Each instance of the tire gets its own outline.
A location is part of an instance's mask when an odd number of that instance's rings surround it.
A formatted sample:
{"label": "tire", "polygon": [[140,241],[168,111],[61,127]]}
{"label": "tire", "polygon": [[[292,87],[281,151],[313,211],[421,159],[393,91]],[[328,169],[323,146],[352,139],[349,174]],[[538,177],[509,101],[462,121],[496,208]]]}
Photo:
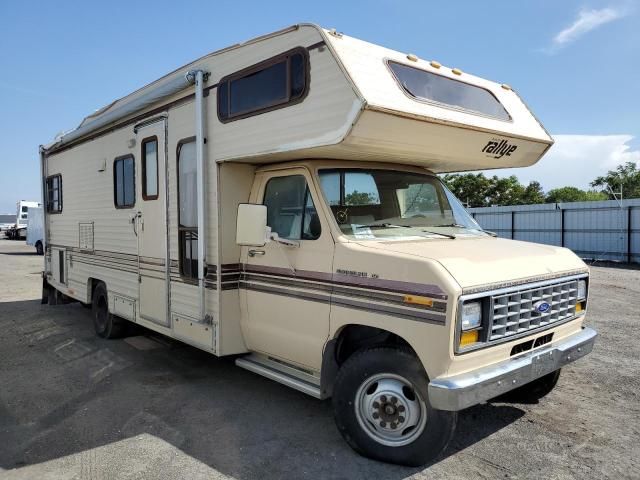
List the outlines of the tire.
{"label": "tire", "polygon": [[118,338],[124,335],[126,327],[126,321],[115,316],[110,313],[108,307],[108,296],[106,287],[103,283],[99,283],[96,287],[93,295],[92,304],[92,312],[94,327],[97,335],[103,338],[109,339]]}
{"label": "tire", "polygon": [[37,241],[35,245],[37,255],[44,255],[44,250],[43,245],[41,241]]}
{"label": "tire", "polygon": [[429,380],[419,361],[412,352],[407,349],[382,346],[360,350],[347,359],[338,372],[333,391],[333,404],[335,421],[339,431],[348,444],[359,454],[374,459],[409,466],[421,466],[435,459],[445,450],[454,433],[457,419],[457,413],[433,409],[429,402],[427,388]]}
{"label": "tire", "polygon": [[494,399],[497,401],[519,403],[536,403],[550,393],[555,388],[560,376],[561,369],[556,370],[556,371],[546,375],[502,395]]}

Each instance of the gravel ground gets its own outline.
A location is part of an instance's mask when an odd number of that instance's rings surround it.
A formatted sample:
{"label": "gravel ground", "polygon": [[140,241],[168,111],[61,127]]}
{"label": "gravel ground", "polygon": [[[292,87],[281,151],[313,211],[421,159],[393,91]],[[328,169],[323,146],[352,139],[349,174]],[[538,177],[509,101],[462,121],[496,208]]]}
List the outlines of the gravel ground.
{"label": "gravel ground", "polygon": [[221,359],[141,329],[126,339],[110,341],[95,337],[88,311],[78,304],[50,306],[40,304],[42,258],[22,242],[0,241],[0,479],[135,478],[235,478],[239,479],[306,478],[383,479],[424,478],[640,478],[640,343],[637,339],[640,304],[640,270],[594,267],[588,323],[601,333],[592,354],[564,369],[558,387],[537,405],[492,403],[462,411],[456,436],[444,456],[427,468],[409,469],[368,460],[355,454],[341,438],[334,425],[329,401],[321,402],[234,366],[230,359]]}

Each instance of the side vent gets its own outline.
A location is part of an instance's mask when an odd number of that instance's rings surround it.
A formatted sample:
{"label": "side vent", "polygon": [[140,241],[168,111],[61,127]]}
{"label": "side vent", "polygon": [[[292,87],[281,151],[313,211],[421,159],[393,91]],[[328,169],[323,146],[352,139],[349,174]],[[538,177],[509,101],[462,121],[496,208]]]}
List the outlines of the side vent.
{"label": "side vent", "polygon": [[79,249],[86,251],[94,251],[94,222],[79,222]]}

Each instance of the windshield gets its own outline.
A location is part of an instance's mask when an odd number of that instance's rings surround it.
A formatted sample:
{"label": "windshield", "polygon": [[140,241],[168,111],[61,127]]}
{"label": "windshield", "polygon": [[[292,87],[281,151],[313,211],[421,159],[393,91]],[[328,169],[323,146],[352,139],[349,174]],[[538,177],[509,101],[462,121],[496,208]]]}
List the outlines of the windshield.
{"label": "windshield", "polygon": [[392,238],[405,239],[409,237],[431,237],[454,238],[460,235],[485,235],[481,228],[453,195],[448,191],[437,177],[432,175],[381,169],[327,169],[319,171],[321,188],[332,212],[342,232],[349,237],[359,239]]}

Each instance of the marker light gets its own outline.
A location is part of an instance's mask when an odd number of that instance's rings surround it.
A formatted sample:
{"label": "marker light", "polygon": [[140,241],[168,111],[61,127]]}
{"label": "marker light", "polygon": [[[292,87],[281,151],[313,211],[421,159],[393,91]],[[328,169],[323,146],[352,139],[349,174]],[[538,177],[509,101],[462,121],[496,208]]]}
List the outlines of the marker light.
{"label": "marker light", "polygon": [[414,62],[418,61],[418,57],[414,54],[411,53],[407,55],[407,59]]}

